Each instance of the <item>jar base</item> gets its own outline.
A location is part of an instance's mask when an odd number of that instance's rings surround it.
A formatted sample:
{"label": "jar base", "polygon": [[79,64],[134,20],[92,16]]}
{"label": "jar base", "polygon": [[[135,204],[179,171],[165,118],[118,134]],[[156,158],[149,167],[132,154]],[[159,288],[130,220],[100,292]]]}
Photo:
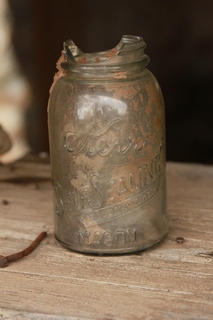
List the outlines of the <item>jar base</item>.
{"label": "jar base", "polygon": [[99,248],[95,248],[75,247],[64,242],[58,239],[56,235],[55,234],[55,238],[59,243],[60,245],[69,250],[72,251],[84,254],[100,256],[112,256],[130,254],[134,253],[138,253],[146,250],[161,242],[168,234],[168,231],[166,234],[161,237],[161,238],[145,244],[141,245],[141,247],[137,248],[133,247],[129,248],[114,248],[110,250],[108,249]]}

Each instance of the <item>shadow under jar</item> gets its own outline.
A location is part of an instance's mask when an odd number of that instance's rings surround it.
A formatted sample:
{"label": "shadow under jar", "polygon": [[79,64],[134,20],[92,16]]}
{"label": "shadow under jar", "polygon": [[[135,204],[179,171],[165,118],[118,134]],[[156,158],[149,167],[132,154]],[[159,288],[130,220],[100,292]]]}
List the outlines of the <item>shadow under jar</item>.
{"label": "shadow under jar", "polygon": [[70,40],[64,42],[64,49],[57,65],[59,70],[55,77],[51,90],[48,108],[48,119],[54,205],[55,229],[56,239],[65,247],[80,252],[98,254],[121,254],[143,250],[160,241],[168,232],[166,205],[165,115],[163,97],[158,83],[152,73],[146,69],[149,59],[144,53],[145,44],[142,38],[137,36],[125,35],[114,49],[102,52],[85,54]]}

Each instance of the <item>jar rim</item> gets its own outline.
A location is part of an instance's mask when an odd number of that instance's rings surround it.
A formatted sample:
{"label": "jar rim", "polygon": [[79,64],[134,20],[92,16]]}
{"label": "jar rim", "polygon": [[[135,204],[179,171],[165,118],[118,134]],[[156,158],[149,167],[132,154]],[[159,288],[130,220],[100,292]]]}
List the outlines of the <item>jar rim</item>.
{"label": "jar rim", "polygon": [[61,66],[65,69],[73,69],[84,67],[98,67],[99,70],[102,67],[112,67],[118,65],[131,64],[137,62],[145,62],[147,66],[149,61],[149,57],[143,53],[145,48],[146,48],[146,44],[143,38],[139,36],[129,35],[123,35],[118,45],[113,48],[109,50],[97,52],[89,53],[85,53],[75,45],[75,44],[72,40],[68,40],[64,42],[64,50],[61,52],[65,59]]}

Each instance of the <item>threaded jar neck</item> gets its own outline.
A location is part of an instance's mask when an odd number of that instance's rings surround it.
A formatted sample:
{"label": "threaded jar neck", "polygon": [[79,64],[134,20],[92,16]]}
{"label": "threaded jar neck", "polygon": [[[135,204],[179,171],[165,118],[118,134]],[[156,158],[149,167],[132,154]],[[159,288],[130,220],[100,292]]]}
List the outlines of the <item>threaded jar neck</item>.
{"label": "threaded jar neck", "polygon": [[124,35],[121,40],[116,47],[110,50],[100,52],[92,53],[84,53],[76,46],[72,40],[67,40],[64,44],[64,50],[62,51],[63,61],[60,66],[66,71],[67,75],[75,74],[75,76],[85,78],[95,77],[96,78],[111,77],[121,79],[128,75],[135,74],[142,72],[149,63],[149,58],[144,52],[146,45],[142,37],[130,35]]}

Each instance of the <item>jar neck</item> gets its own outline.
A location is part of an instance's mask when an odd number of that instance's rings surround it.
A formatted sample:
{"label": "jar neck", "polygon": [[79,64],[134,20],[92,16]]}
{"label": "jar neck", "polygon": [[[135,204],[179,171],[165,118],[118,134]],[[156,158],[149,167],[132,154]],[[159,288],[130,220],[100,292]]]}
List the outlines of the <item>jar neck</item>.
{"label": "jar neck", "polygon": [[62,57],[63,57],[61,65],[62,69],[70,76],[74,76],[76,78],[93,78],[104,79],[112,77],[116,79],[124,79],[129,76],[141,73],[149,63],[149,57],[144,52],[146,45],[143,38],[135,36],[125,35],[116,47],[110,50],[94,53],[83,53],[70,39],[64,43],[64,49],[62,52]]}

